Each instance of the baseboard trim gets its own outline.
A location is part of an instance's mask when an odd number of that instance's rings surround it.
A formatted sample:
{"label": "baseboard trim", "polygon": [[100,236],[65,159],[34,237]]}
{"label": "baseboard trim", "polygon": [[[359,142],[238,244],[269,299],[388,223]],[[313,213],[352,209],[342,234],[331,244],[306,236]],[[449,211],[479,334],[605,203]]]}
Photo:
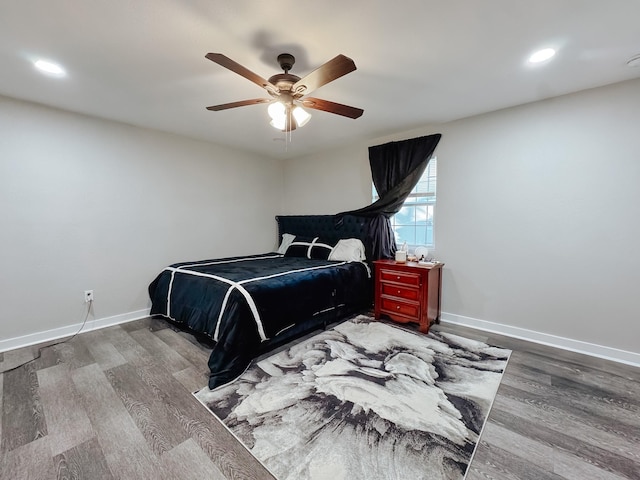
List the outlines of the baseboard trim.
{"label": "baseboard trim", "polygon": [[636,353],[581,341],[549,334],[493,322],[449,313],[442,312],[440,320],[444,323],[449,323],[520,339],[561,349],[584,354],[629,365],[640,367],[640,353]]}
{"label": "baseboard trim", "polygon": [[[592,356],[621,363],[640,367],[640,353],[636,353],[614,348],[531,330],[454,314],[442,312],[441,317],[441,322],[453,324],[502,335]],[[75,334],[80,328],[82,323],[76,324],[0,341],[0,352],[3,352],[36,344],[54,340]],[[104,328],[144,318],[150,316],[150,308],[140,310],[89,321],[81,331],[86,332]]]}
{"label": "baseboard trim", "polygon": [[[82,323],[76,324],[44,331],[4,340],[0,340],[0,352],[3,352],[36,344],[50,341],[69,336],[75,334],[81,328]],[[150,313],[150,308],[140,310],[98,319],[88,320],[82,331],[82,333],[99,329],[143,318],[148,317]]]}

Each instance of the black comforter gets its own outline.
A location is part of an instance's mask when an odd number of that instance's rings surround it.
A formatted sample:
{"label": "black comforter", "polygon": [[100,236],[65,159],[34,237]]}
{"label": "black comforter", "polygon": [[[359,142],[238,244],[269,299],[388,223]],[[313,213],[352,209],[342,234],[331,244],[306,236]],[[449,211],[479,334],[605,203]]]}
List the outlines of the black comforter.
{"label": "black comforter", "polygon": [[209,384],[210,388],[228,382],[242,373],[251,360],[288,330],[305,323],[313,324],[315,319],[339,318],[367,306],[371,300],[371,282],[369,270],[365,264],[357,262],[340,262],[283,256],[275,253],[259,255],[178,263],[165,268],[148,287],[152,302],[151,315],[161,315],[209,337],[216,341],[209,363],[211,372]]}

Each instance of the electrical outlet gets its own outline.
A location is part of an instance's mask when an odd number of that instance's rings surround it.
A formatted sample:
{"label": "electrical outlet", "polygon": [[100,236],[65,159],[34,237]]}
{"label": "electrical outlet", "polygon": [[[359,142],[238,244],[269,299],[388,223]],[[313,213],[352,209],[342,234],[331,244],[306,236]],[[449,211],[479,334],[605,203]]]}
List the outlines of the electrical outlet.
{"label": "electrical outlet", "polygon": [[85,303],[93,302],[94,298],[94,295],[93,290],[85,290],[84,293]]}

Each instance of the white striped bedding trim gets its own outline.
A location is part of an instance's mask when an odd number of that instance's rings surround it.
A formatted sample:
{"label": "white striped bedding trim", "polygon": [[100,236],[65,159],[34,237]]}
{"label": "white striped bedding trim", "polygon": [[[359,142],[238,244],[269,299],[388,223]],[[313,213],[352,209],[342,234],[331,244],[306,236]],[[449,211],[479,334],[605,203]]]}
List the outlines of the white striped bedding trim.
{"label": "white striped bedding trim", "polygon": [[[244,296],[256,322],[259,334],[262,341],[267,340],[255,303],[249,293],[238,283],[220,276],[171,267],[168,267],[164,269],[172,272],[172,277],[177,273],[181,273],[196,276],[210,278],[229,284],[230,286],[226,293],[217,323],[213,340],[218,341],[219,326],[226,304],[229,295],[232,289],[235,288]],[[167,298],[168,306],[170,301],[170,291]]]}
{"label": "white striped bedding trim", "polygon": [[306,254],[306,258],[310,259],[312,258],[311,254],[314,247],[322,247],[327,249],[331,253],[335,247],[331,245],[324,243],[318,241],[320,237],[314,237],[311,242],[305,241],[298,241],[294,240],[289,246],[308,246]]}
{"label": "white striped bedding trim", "polygon": [[[246,279],[236,282],[226,278],[211,274],[207,274],[184,269],[185,266],[181,267],[167,267],[163,270],[170,271],[172,275],[167,295],[167,317],[171,318],[170,315],[170,303],[171,289],[175,273],[181,273],[214,279],[230,285],[226,293],[222,303],[213,338],[215,342],[219,340],[219,331],[222,319],[230,294],[235,287],[245,298],[255,320],[261,340],[264,341],[268,340],[257,308],[251,296],[242,285],[251,282],[273,278],[299,272],[323,269],[346,264],[347,262],[341,262],[331,264],[286,271],[270,275]],[[203,264],[196,264],[193,266],[198,266]],[[256,257],[260,259],[265,257]]]}
{"label": "white striped bedding trim", "polygon": [[176,321],[170,314],[170,300],[175,273],[177,271],[181,271],[187,268],[201,266],[205,266],[222,264],[239,262],[264,258],[278,258],[284,256],[280,254],[274,255],[250,257],[245,257],[233,259],[217,260],[209,262],[188,264],[177,267],[168,267],[163,270],[171,271],[171,279],[168,287],[167,298],[167,312],[165,316],[171,320]]}

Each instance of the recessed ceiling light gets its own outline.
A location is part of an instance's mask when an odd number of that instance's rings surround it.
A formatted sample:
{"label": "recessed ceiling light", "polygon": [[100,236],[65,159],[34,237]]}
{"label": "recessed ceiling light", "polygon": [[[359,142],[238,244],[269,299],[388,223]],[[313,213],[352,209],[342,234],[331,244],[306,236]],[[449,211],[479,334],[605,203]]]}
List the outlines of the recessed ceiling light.
{"label": "recessed ceiling light", "polygon": [[529,63],[539,63],[547,60],[553,57],[556,53],[555,49],[551,48],[546,48],[535,52],[528,59]]}
{"label": "recessed ceiling light", "polygon": [[66,73],[64,69],[58,64],[45,60],[40,59],[34,62],[36,68],[44,73],[55,76],[64,76]]}

